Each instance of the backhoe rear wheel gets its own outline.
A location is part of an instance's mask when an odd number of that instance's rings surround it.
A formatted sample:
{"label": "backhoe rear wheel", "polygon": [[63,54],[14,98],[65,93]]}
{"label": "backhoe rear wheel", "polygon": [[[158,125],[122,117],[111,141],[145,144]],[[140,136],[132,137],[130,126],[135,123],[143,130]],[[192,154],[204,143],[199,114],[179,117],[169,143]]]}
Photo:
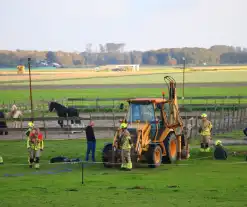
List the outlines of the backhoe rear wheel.
{"label": "backhoe rear wheel", "polygon": [[147,155],[148,166],[151,168],[155,168],[160,166],[162,162],[162,150],[160,146],[158,145],[150,145],[147,153],[148,157]]}
{"label": "backhoe rear wheel", "polygon": [[164,141],[165,149],[167,153],[167,155],[162,158],[162,163],[174,163],[177,159],[177,139],[175,134],[174,133],[170,133],[166,139]]}

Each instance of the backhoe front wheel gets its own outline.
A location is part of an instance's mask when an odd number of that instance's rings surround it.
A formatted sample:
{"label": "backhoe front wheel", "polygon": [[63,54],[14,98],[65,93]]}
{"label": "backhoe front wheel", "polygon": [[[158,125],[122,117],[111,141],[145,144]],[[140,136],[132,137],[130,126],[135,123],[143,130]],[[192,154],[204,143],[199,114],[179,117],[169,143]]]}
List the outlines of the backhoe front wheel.
{"label": "backhoe front wheel", "polygon": [[166,139],[164,141],[165,148],[167,155],[162,158],[162,162],[165,163],[174,163],[177,159],[177,139],[175,134],[174,133],[170,133]]}
{"label": "backhoe front wheel", "polygon": [[148,166],[151,168],[155,168],[161,165],[162,161],[162,150],[160,146],[158,145],[150,145],[149,147],[147,160],[148,162]]}

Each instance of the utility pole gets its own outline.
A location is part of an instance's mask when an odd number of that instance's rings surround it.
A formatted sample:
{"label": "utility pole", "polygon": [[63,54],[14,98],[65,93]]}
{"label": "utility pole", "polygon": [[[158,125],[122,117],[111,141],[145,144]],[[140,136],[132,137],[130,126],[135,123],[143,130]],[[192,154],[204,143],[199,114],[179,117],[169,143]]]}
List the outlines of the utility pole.
{"label": "utility pole", "polygon": [[35,122],[33,121],[34,117],[33,110],[33,106],[32,91],[32,86],[31,81],[32,83],[31,76],[31,58],[28,58],[28,62],[29,76],[29,82],[30,96],[31,111],[31,122]]}
{"label": "utility pole", "polygon": [[183,87],[182,98],[184,101],[184,88],[185,74],[185,57],[181,58],[183,59]]}

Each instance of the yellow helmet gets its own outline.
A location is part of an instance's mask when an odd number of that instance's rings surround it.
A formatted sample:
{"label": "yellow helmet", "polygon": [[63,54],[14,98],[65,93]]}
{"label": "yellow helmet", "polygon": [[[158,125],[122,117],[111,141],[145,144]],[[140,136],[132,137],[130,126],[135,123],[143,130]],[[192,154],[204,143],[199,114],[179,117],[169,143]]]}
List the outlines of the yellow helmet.
{"label": "yellow helmet", "polygon": [[222,142],[219,140],[218,139],[215,143],[215,145],[222,145]]}
{"label": "yellow helmet", "polygon": [[127,123],[122,123],[120,126],[121,129],[123,129],[127,128]]}
{"label": "yellow helmet", "polygon": [[34,124],[31,122],[29,122],[28,125],[30,127],[34,127]]}
{"label": "yellow helmet", "polygon": [[202,119],[203,118],[206,118],[208,116],[206,115],[208,114],[205,113],[201,114]]}

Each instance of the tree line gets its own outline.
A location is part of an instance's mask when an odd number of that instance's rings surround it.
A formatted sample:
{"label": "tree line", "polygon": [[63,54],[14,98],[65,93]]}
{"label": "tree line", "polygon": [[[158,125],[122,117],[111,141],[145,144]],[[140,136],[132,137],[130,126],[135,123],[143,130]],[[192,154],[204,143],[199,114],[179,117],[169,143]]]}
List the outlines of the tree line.
{"label": "tree line", "polygon": [[247,64],[247,48],[235,47],[223,45],[215,45],[209,48],[188,47],[182,48],[164,48],[156,50],[142,51],[130,51],[128,52],[124,51],[125,44],[121,43],[107,43],[104,45],[100,44],[98,47],[98,51],[92,50],[92,44],[87,44],[84,52],[79,52],[48,51],[27,51],[18,49],[15,51],[0,50],[0,67],[15,67],[21,64],[27,65],[27,58],[32,58],[32,65],[35,66],[50,65],[55,62],[63,67],[76,67],[94,65],[123,64],[132,64],[155,65],[180,65],[184,63],[184,57],[187,64],[194,65],[239,64]]}

